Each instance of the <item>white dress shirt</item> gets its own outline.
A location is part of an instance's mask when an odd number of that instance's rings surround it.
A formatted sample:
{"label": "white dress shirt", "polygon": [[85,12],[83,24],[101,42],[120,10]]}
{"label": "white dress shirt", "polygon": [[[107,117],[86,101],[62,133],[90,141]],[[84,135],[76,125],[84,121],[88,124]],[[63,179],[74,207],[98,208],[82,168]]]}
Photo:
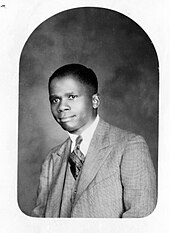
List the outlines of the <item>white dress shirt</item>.
{"label": "white dress shirt", "polygon": [[[87,129],[83,131],[81,135],[83,139],[83,140],[80,145],[80,149],[82,153],[83,153],[85,157],[86,156],[89,146],[95,130],[98,124],[99,120],[99,115],[97,115],[97,116],[93,122]],[[76,139],[78,136],[79,135],[69,133],[69,135],[71,139],[72,143],[71,147],[71,151],[73,151],[75,144]]]}

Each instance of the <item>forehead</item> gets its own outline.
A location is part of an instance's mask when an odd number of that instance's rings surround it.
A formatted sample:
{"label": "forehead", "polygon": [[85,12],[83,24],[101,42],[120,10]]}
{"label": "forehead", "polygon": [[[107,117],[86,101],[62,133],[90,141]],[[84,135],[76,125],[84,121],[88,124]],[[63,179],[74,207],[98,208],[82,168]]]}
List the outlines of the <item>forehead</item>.
{"label": "forehead", "polygon": [[69,76],[65,76],[60,78],[54,78],[51,82],[49,86],[49,90],[50,94],[52,92],[76,92],[74,91],[79,92],[86,92],[88,88],[86,87],[88,86],[82,83],[77,79],[73,76],[71,75],[67,75]]}

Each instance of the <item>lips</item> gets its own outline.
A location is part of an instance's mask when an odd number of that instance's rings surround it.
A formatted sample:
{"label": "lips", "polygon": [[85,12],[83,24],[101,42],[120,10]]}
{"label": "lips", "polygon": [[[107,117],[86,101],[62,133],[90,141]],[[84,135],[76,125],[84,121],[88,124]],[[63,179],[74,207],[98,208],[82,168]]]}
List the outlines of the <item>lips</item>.
{"label": "lips", "polygon": [[60,122],[65,123],[70,121],[76,116],[67,116],[65,117],[60,117],[59,120]]}

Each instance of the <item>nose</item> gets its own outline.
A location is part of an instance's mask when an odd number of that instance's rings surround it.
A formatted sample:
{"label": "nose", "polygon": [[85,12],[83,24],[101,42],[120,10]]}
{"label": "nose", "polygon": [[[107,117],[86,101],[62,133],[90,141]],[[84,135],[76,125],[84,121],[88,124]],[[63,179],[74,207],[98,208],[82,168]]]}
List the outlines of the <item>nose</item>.
{"label": "nose", "polygon": [[66,111],[70,109],[70,106],[65,102],[67,101],[61,100],[59,105],[57,111],[60,112]]}

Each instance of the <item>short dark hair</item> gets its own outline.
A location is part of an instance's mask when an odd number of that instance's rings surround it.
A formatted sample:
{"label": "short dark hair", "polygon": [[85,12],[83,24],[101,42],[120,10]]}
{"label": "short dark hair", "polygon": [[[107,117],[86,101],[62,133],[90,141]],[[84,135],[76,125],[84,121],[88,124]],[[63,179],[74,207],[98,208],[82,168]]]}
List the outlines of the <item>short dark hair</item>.
{"label": "short dark hair", "polygon": [[92,94],[94,94],[98,92],[98,82],[97,77],[93,70],[84,66],[84,65],[72,63],[73,64],[68,64],[63,66],[59,68],[50,76],[48,84],[48,87],[50,87],[50,84],[53,79],[58,78],[56,79],[61,79],[66,76],[71,75],[77,80],[82,83],[89,87],[90,91],[91,89]]}

